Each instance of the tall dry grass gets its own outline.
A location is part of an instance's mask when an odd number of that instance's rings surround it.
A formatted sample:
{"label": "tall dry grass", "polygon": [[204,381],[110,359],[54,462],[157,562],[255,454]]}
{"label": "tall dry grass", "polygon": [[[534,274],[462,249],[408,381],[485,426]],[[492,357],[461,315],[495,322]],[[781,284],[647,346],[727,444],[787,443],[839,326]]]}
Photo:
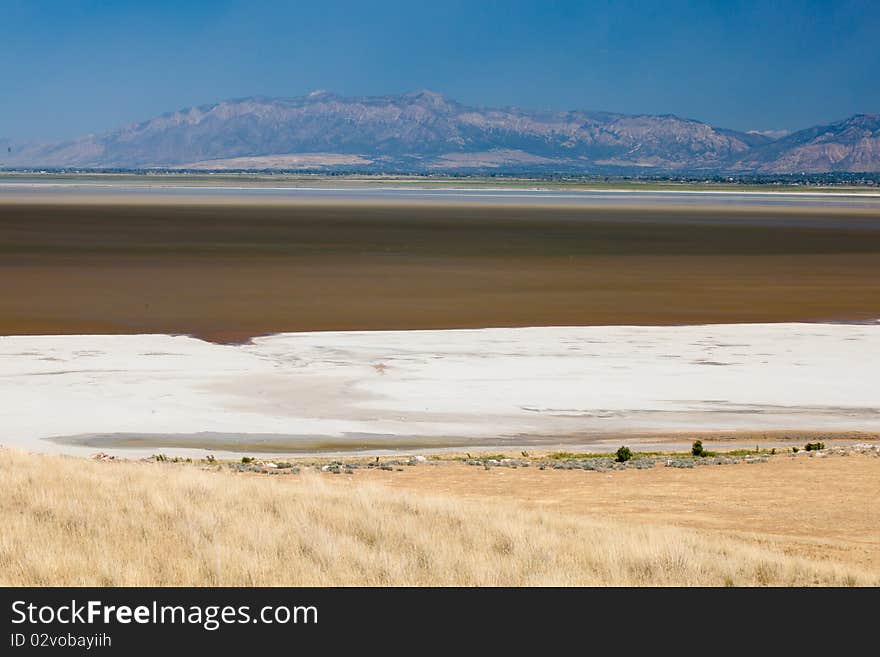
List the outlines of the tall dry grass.
{"label": "tall dry grass", "polygon": [[680,585],[827,585],[878,584],[878,578],[840,565],[811,562],[735,541],[711,538],[684,530],[592,521],[525,509],[513,503],[500,504],[407,494],[315,474],[275,477],[204,471],[189,465],[130,463],[99,463],[73,458],[28,455],[14,450],[0,450],[0,585]]}

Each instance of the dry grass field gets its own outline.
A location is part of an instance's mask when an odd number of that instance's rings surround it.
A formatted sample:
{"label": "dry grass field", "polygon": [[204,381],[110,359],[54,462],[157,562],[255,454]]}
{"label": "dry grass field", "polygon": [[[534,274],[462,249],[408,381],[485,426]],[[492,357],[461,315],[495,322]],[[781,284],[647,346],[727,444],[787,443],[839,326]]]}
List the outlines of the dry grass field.
{"label": "dry grass field", "polygon": [[[676,526],[669,520],[675,498],[703,500],[704,515],[716,513],[708,494],[733,496],[726,506],[736,506],[749,497],[751,474],[771,464],[720,466],[671,473],[694,483],[697,493],[684,483],[659,490],[651,479],[664,471],[615,472],[619,492],[602,473],[529,471],[493,472],[457,464],[422,465],[403,473],[385,473],[387,481],[372,481],[360,470],[353,477],[306,472],[289,476],[268,476],[206,470],[191,464],[88,461],[72,457],[38,456],[0,449],[0,585],[808,585],[877,585],[880,581],[876,567],[843,559],[787,554],[782,545],[715,529]],[[836,477],[825,471],[801,497],[806,506],[834,493],[840,474],[852,467],[876,467],[877,458],[841,457],[820,464],[841,467]],[[612,510],[607,499],[618,494],[626,501],[642,485],[658,511],[642,508]],[[872,505],[866,521],[876,521],[876,493],[860,479],[864,497],[848,498],[849,505]],[[703,470],[744,474],[747,479],[707,483]],[[772,492],[764,500],[768,519],[778,516]],[[560,503],[535,504],[527,490]],[[752,498],[763,498],[769,492],[758,488]],[[508,480],[512,473],[532,484]]]}
{"label": "dry grass field", "polygon": [[692,469],[658,467],[648,470],[626,470],[603,473],[499,468],[484,471],[452,462],[441,467],[413,468],[394,474],[375,469],[363,473],[363,478],[402,490],[427,492],[477,500],[499,500],[571,516],[588,517],[637,525],[650,524],[679,527],[740,538],[753,544],[816,561],[830,560],[865,568],[880,575],[880,459],[868,456],[835,456],[811,458],[803,451],[795,458],[779,454],[766,463],[700,467]]}

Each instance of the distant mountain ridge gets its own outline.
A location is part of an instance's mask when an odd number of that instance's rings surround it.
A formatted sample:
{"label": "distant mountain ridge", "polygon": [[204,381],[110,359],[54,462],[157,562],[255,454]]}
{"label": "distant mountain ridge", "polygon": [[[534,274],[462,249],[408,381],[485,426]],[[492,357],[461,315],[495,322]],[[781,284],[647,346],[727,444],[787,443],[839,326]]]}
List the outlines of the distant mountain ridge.
{"label": "distant mountain ridge", "polygon": [[858,114],[848,119],[827,125],[813,127],[790,134],[754,149],[737,161],[736,167],[748,171],[763,173],[818,173],[834,171],[857,172],[880,172],[880,114]]}
{"label": "distant mountain ridge", "polygon": [[0,167],[31,167],[348,170],[415,172],[438,171],[510,171],[609,172],[622,171],[667,172],[701,171],[769,173],[862,172],[880,171],[880,114],[861,114],[840,122],[799,131],[774,139],[766,133],[735,131],[672,115],[635,115],[588,111],[529,111],[516,108],[486,108],[466,106],[430,90],[390,96],[344,97],[318,90],[306,96],[291,98],[251,97],[184,109],[106,133],[55,143],[18,143],[0,140]]}

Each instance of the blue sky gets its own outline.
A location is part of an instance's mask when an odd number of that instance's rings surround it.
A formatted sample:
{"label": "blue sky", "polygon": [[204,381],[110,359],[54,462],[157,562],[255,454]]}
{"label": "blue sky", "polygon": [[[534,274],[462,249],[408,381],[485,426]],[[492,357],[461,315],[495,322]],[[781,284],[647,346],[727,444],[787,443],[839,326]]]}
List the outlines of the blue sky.
{"label": "blue sky", "polygon": [[723,2],[515,2],[415,2],[291,2],[256,0],[166,1],[0,0],[0,135],[20,139],[54,139],[102,131],[182,107],[249,95],[297,96],[321,87],[345,95],[375,95],[430,88],[470,104],[675,114],[737,129],[796,129],[880,108],[880,1]]}

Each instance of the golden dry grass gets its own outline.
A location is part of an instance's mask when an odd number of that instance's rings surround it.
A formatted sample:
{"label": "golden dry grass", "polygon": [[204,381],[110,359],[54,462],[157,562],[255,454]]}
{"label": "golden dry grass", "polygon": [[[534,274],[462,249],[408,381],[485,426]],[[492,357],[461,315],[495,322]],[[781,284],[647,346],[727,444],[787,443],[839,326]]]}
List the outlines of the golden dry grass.
{"label": "golden dry grass", "polygon": [[189,465],[130,463],[100,463],[65,457],[35,456],[11,450],[0,450],[0,585],[704,585],[877,585],[877,576],[850,566],[789,556],[734,539],[711,537],[690,530],[607,519],[601,521],[527,508],[516,502],[466,500],[395,491],[377,484],[326,478],[316,474],[282,477],[253,476],[203,470]]}
{"label": "golden dry grass", "polygon": [[[359,470],[356,477],[398,489],[480,500],[500,500],[571,516],[680,527],[714,535],[732,536],[776,551],[813,560],[832,560],[880,574],[880,458],[864,455],[812,457],[802,450],[797,457],[781,454],[764,463],[704,467],[689,469],[658,467],[646,470],[631,469],[604,473],[530,468],[493,468],[489,470],[452,462],[397,472]],[[724,441],[706,442],[712,450],[724,450]]]}

